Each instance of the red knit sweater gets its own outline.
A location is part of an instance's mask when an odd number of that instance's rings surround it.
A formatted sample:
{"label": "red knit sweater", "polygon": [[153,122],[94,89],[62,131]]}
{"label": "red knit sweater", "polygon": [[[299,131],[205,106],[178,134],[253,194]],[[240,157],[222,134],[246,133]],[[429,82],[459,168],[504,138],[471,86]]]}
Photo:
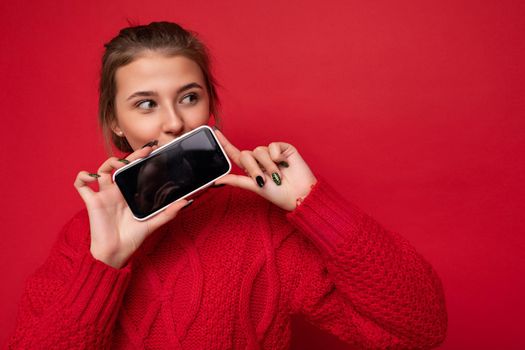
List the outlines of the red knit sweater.
{"label": "red knit sweater", "polygon": [[290,315],[301,314],[311,323],[337,336],[347,343],[361,347],[398,349],[435,347],[445,339],[447,316],[441,282],[431,266],[399,235],[386,231],[372,219],[347,202],[321,179],[298,208],[292,212],[283,211],[255,194],[228,186],[208,190],[171,222],[147,239],[128,264],[121,269],[115,269],[93,258],[89,251],[89,222],[85,210],[78,214],[65,226],[47,261],[28,281],[21,303],[16,331],[8,343],[8,348],[41,349],[104,349],[286,349],[290,347]]}

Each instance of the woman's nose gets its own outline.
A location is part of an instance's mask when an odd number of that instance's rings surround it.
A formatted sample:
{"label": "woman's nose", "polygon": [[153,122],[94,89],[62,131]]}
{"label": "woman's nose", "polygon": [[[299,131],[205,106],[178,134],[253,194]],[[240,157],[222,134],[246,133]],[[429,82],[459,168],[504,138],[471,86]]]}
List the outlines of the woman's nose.
{"label": "woman's nose", "polygon": [[163,120],[163,133],[173,134],[173,136],[177,136],[181,133],[184,128],[184,121],[180,115],[174,108],[170,108],[164,113]]}

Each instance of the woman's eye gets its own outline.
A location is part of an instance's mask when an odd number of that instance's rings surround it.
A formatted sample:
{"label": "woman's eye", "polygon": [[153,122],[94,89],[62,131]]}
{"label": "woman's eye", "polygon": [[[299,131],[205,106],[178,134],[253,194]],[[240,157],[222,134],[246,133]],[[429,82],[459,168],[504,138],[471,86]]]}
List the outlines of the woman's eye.
{"label": "woman's eye", "polygon": [[148,110],[153,108],[157,106],[156,105],[155,101],[151,100],[142,100],[144,101],[139,101],[136,106],[141,109]]}
{"label": "woman's eye", "polygon": [[198,95],[193,93],[191,94],[185,95],[181,101],[182,104],[195,104],[198,100]]}

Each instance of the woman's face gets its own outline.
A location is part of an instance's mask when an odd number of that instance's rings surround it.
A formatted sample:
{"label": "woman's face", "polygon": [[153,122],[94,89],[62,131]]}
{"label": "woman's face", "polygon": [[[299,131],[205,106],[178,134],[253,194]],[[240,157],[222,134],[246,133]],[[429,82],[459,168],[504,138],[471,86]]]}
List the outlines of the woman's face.
{"label": "woman's face", "polygon": [[202,71],[194,61],[182,56],[166,56],[159,53],[149,53],[142,56],[131,63],[117,69],[115,77],[117,90],[115,100],[116,123],[111,128],[118,136],[126,138],[132,148],[136,150],[152,140],[158,140],[160,146],[165,144],[184,133],[207,123],[209,118],[209,97]]}

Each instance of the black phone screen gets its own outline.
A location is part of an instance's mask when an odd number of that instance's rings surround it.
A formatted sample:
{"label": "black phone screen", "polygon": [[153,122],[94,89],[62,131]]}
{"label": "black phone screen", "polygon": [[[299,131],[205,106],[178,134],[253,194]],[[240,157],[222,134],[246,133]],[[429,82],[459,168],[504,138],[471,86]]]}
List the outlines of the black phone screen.
{"label": "black phone screen", "polygon": [[211,130],[207,128],[202,128],[166,146],[154,154],[114,175],[116,182],[135,217],[142,219],[171,203],[213,181],[230,170],[230,165],[226,157],[212,134]]}

